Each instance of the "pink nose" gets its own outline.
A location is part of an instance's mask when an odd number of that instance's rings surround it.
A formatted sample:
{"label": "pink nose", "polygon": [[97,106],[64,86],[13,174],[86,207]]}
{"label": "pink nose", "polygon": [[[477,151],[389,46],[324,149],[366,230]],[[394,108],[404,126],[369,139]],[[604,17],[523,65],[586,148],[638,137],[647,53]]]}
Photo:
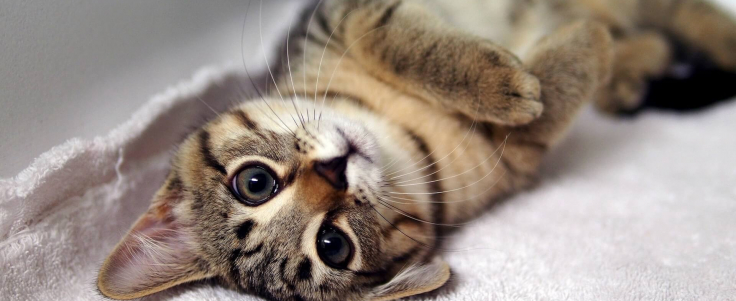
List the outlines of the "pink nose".
{"label": "pink nose", "polygon": [[335,158],[325,162],[317,162],[314,166],[315,171],[322,177],[330,183],[335,189],[340,190],[345,190],[347,187],[347,181],[346,177],[345,172],[347,165],[348,159],[348,155],[343,156]]}

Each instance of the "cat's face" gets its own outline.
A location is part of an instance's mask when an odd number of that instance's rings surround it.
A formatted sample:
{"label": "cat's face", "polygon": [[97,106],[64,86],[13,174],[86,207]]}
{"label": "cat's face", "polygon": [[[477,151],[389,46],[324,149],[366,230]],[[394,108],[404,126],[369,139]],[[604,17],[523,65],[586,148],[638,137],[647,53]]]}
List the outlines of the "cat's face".
{"label": "cat's face", "polygon": [[449,276],[448,265],[436,258],[429,258],[431,246],[435,243],[432,225],[421,223],[408,223],[397,229],[396,223],[402,213],[428,210],[417,204],[381,205],[382,196],[392,188],[385,176],[387,163],[405,156],[401,143],[387,144],[402,139],[389,126],[357,108],[345,105],[338,111],[322,108],[307,102],[286,102],[274,100],[266,102],[255,101],[235,109],[211,122],[188,138],[182,145],[175,158],[170,176],[154,198],[152,206],[115,249],[103,266],[98,281],[99,288],[105,295],[116,298],[132,298],[147,295],[187,281],[216,277],[235,287],[272,299],[285,300],[387,300],[429,291],[441,286]]}

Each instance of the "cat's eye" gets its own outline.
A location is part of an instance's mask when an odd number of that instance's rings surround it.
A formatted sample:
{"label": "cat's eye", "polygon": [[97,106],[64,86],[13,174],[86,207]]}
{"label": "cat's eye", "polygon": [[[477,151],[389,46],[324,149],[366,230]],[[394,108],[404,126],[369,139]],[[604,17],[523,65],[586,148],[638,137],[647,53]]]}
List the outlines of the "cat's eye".
{"label": "cat's eye", "polygon": [[240,200],[245,203],[252,206],[259,205],[270,199],[276,192],[278,187],[277,181],[270,171],[263,167],[259,166],[251,166],[240,171],[233,179],[232,187],[235,193]]}
{"label": "cat's eye", "polygon": [[334,227],[330,226],[323,226],[320,230],[317,237],[317,251],[320,258],[324,263],[331,267],[339,269],[345,269],[353,255],[353,247],[347,236],[341,231]]}

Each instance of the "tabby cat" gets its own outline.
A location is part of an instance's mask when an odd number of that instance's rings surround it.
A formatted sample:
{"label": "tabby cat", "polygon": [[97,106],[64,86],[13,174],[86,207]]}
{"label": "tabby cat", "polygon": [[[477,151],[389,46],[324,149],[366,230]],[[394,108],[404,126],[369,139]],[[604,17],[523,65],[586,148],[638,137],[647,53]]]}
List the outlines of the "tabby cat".
{"label": "tabby cat", "polygon": [[449,227],[467,222],[497,200],[532,184],[543,156],[560,139],[581,107],[589,101],[610,112],[639,106],[646,89],[647,80],[666,73],[672,62],[673,39],[703,53],[724,70],[736,70],[736,21],[708,1],[690,0],[322,0],[306,9],[299,27],[290,32],[281,65],[276,66],[269,93],[237,106],[190,135],[179,147],[167,179],[152,200],[152,204],[102,264],[97,284],[101,294],[118,300],[147,296],[182,283],[203,279],[217,279],[227,286],[274,300],[392,300],[436,290],[449,280],[451,268],[438,256],[452,246],[441,245],[438,236]]}

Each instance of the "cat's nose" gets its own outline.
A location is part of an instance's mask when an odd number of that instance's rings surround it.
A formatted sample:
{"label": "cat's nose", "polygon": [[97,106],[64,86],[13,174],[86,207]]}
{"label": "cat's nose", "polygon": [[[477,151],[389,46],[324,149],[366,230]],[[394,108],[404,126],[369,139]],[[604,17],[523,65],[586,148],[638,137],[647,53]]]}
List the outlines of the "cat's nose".
{"label": "cat's nose", "polygon": [[328,161],[315,163],[314,168],[317,173],[322,177],[328,181],[335,189],[340,190],[345,190],[347,187],[347,181],[345,173],[347,166],[349,154],[344,156],[343,156],[332,159]]}

